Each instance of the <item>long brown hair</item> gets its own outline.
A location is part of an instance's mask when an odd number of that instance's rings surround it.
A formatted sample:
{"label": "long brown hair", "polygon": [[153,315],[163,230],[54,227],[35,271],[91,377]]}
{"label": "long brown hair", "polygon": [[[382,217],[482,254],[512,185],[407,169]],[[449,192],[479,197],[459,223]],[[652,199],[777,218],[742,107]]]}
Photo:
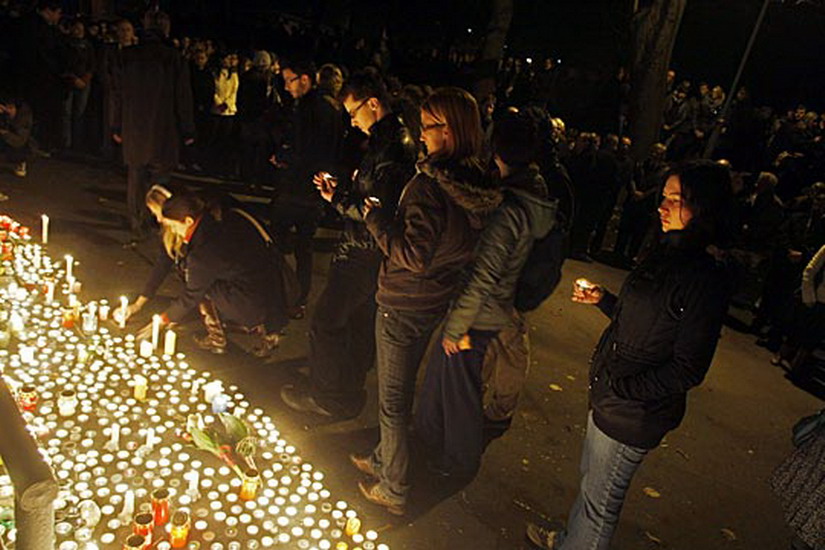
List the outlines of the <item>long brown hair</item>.
{"label": "long brown hair", "polygon": [[483,136],[479,111],[477,103],[471,94],[461,88],[453,87],[444,87],[437,89],[426,99],[421,108],[422,112],[426,112],[438,122],[446,125],[450,132],[451,138],[448,142],[448,151],[442,158],[453,160],[460,160],[481,156]]}

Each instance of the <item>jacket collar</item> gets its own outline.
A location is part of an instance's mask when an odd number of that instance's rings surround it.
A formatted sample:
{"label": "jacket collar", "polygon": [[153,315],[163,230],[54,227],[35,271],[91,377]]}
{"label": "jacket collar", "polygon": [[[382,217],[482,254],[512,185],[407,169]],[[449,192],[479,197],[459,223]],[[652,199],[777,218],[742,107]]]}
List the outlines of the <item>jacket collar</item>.
{"label": "jacket collar", "polygon": [[498,207],[502,200],[502,194],[499,188],[492,187],[490,179],[486,176],[478,159],[465,159],[461,161],[442,160],[429,157],[416,164],[418,171],[434,179],[450,198],[459,206],[471,213],[483,215],[490,213]]}

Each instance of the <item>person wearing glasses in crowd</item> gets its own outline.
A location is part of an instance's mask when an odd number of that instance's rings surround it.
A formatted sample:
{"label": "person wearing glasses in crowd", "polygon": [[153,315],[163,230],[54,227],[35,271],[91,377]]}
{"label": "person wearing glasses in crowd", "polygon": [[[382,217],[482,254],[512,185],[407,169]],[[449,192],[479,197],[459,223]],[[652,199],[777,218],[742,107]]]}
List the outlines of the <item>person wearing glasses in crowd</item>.
{"label": "person wearing glasses in crowd", "polygon": [[363,222],[364,200],[370,196],[389,209],[394,209],[404,185],[414,173],[417,147],[406,127],[388,107],[389,96],[381,77],[374,71],[365,70],[352,75],[340,94],[353,126],[360,129],[369,136],[366,152],[352,181],[345,185],[326,171],[316,174],[314,181],[323,199],[329,202],[344,218],[345,226],[343,237],[333,257],[326,286],[319,297],[312,318],[309,340],[310,344],[309,379],[306,387],[287,385],[282,388],[281,395],[285,403],[295,410],[343,418],[355,417],[361,412],[366,399],[364,384],[367,370],[373,366],[375,355],[374,325],[375,321],[375,296],[379,266],[383,257]]}
{"label": "person wearing glasses in crowd", "polygon": [[313,183],[313,176],[320,172],[335,172],[340,160],[343,137],[343,122],[340,104],[332,98],[321,93],[315,85],[316,71],[314,64],[307,60],[291,59],[280,64],[285,90],[295,99],[285,143],[269,160],[280,171],[271,212],[271,227],[280,246],[289,242],[293,228],[295,235],[293,247],[300,288],[299,304],[291,314],[294,318],[303,317],[311,285],[313,256],[312,241],[322,212],[320,199]]}
{"label": "person wearing glasses in crowd", "polygon": [[440,88],[426,100],[421,109],[422,137],[428,156],[418,164],[418,173],[405,185],[397,208],[380,205],[369,198],[364,203],[364,220],[384,257],[380,270],[376,300],[378,304],[375,327],[379,397],[380,441],[370,455],[350,455],[354,466],[373,479],[358,484],[364,497],[395,515],[403,515],[409,490],[407,475],[409,460],[408,427],[414,398],[416,374],[433,332],[441,321],[457,289],[463,270],[472,259],[476,242],[485,217],[501,202],[501,193],[492,188],[479,160],[482,144],[481,124],[477,102],[468,92],[457,88]]}

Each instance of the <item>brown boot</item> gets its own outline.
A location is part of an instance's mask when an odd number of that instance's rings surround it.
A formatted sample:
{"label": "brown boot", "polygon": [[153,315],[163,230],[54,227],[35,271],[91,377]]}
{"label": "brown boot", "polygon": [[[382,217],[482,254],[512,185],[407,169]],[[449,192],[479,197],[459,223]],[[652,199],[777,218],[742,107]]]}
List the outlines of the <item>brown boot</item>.
{"label": "brown boot", "polygon": [[253,355],[259,358],[266,358],[279,346],[280,340],[280,334],[277,332],[268,333],[264,325],[258,325],[251,330],[250,333],[255,335],[259,338],[259,342],[252,350]]}
{"label": "brown boot", "polygon": [[212,302],[208,300],[205,300],[199,304],[199,311],[202,317],[204,325],[206,329],[206,333],[204,337],[195,336],[194,341],[200,348],[215,354],[221,354],[226,353],[227,341],[223,325],[219,319],[217,310]]}

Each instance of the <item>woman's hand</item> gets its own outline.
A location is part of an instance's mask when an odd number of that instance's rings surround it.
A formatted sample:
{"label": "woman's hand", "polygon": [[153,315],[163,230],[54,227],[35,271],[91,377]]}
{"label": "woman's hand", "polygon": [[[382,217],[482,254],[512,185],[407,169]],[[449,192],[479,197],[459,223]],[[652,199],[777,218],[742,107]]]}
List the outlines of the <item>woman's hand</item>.
{"label": "woman's hand", "polygon": [[313,182],[320,194],[322,198],[328,202],[331,202],[337,186],[337,179],[327,172],[318,172],[313,178]]}
{"label": "woman's hand", "polygon": [[448,338],[444,337],[442,341],[442,347],[446,355],[451,356],[455,354],[459,353],[460,349],[459,348],[459,343]]}
{"label": "woman's hand", "polygon": [[584,278],[580,278],[575,281],[573,285],[573,293],[571,298],[574,302],[591,305],[595,305],[600,302],[604,295],[604,290],[599,286]]}

